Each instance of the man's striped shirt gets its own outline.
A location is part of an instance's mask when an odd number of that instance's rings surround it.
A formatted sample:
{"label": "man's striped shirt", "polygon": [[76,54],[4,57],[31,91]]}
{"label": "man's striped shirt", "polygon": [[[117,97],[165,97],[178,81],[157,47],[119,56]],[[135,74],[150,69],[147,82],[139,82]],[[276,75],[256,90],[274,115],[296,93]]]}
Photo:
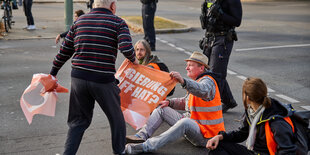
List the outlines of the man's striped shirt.
{"label": "man's striped shirt", "polygon": [[80,78],[85,80],[89,80],[102,83],[111,82],[115,80],[114,75],[116,71],[115,68],[115,63],[117,56],[118,49],[122,52],[124,56],[132,62],[135,60],[135,55],[129,30],[127,25],[124,20],[112,14],[110,10],[103,8],[93,8],[90,13],[81,16],[71,27],[60,49],[53,62],[53,67],[50,74],[56,76],[59,69],[63,66],[66,61],[72,57],[72,68],[71,77]]}

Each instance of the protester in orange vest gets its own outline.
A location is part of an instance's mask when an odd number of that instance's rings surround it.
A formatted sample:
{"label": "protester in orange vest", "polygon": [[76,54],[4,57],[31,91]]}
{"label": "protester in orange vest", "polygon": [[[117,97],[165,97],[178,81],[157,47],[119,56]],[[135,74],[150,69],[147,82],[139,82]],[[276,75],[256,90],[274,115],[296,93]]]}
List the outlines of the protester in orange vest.
{"label": "protester in orange vest", "polygon": [[[134,47],[135,51],[136,58],[138,59],[139,63],[140,64],[145,65],[152,68],[163,71],[168,72],[169,72],[169,70],[167,66],[162,62],[158,56],[154,55],[151,54],[151,48],[149,44],[146,40],[142,39],[137,41]],[[172,96],[174,92],[175,89],[174,89],[166,96]]]}
{"label": "protester in orange vest", "polygon": [[[263,155],[268,154],[276,154],[295,155],[297,147],[295,144],[296,139],[295,139],[293,131],[293,125],[290,120],[286,120],[288,115],[290,112],[280,103],[278,101],[267,96],[267,88],[265,83],[260,78],[249,78],[244,82],[243,87],[242,95],[245,111],[245,117],[243,121],[243,125],[238,130],[225,133],[226,132],[221,132],[217,135],[208,141],[206,147],[211,150],[209,153],[210,155],[227,154],[236,154],[241,155],[245,154],[249,155],[259,154]],[[246,146],[236,144],[242,142],[246,140]]]}
{"label": "protester in orange vest", "polygon": [[[178,72],[170,71],[170,76],[179,82],[184,89],[188,92],[184,98],[174,98],[160,102],[161,106],[155,109],[152,113],[146,124],[139,132],[134,135],[125,137],[128,143],[125,150],[127,154],[135,154],[145,152],[151,152],[156,150],[168,143],[174,141],[183,136],[196,146],[205,146],[209,138],[214,136],[221,131],[225,131],[222,113],[221,100],[217,83],[212,76],[213,74],[206,69],[209,69],[208,62],[208,58],[203,54],[199,52],[194,52],[187,60],[187,76],[191,79],[183,78]],[[172,127],[158,136],[150,138],[152,135],[164,121],[168,123]],[[175,110],[185,110],[185,114],[181,114]]]}

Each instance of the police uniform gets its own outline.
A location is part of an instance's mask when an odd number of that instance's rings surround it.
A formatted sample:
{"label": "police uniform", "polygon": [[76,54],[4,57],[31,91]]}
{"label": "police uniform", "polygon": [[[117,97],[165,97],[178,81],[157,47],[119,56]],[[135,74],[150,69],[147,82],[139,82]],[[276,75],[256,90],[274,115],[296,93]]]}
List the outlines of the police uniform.
{"label": "police uniform", "polygon": [[221,95],[221,99],[223,104],[223,112],[226,112],[227,110],[237,106],[236,102],[234,99],[229,86],[226,79],[227,73],[227,68],[230,56],[234,41],[237,39],[234,28],[240,26],[241,22],[242,14],[242,8],[240,0],[206,0],[203,4],[201,20],[202,24],[202,28],[206,29],[205,37],[201,43],[201,47],[204,53],[209,59],[209,65],[212,72],[221,74],[222,79],[220,83],[219,83]]}

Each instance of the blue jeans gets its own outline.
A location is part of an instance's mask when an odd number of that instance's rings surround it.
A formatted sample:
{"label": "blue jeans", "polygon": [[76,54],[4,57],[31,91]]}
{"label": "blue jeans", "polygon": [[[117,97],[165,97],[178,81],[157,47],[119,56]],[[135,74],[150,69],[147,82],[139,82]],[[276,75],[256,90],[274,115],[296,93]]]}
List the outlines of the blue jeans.
{"label": "blue jeans", "polygon": [[33,0],[23,0],[24,11],[26,18],[28,27],[30,25],[34,25],[34,20],[31,9],[32,9]]}
{"label": "blue jeans", "polygon": [[[200,131],[198,124],[193,120],[189,118],[185,118],[179,113],[173,109],[169,107],[165,107],[163,108],[158,108],[153,111],[149,119],[146,124],[137,134],[142,138],[146,140],[143,145],[144,152],[150,152],[156,150],[161,147],[170,142],[172,142],[184,136],[188,140],[195,146],[200,146],[204,147],[206,144],[208,139],[204,138]],[[170,127],[169,129],[158,136],[149,138],[155,131],[160,125],[164,121],[173,127]]]}

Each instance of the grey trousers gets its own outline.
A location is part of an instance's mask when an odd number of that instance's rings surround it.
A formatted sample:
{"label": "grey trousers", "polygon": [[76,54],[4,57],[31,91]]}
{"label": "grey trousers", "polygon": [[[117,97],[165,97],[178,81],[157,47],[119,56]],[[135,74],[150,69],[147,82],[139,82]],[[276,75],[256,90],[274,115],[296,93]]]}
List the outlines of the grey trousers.
{"label": "grey trousers", "polygon": [[[145,126],[137,133],[140,137],[146,140],[143,144],[143,148],[145,152],[150,152],[156,150],[161,147],[170,142],[172,142],[184,136],[188,140],[195,146],[200,146],[204,147],[206,144],[208,139],[204,138],[200,131],[198,124],[193,120],[189,118],[183,118],[183,116],[172,108],[168,107],[161,108],[159,107],[153,111]],[[158,136],[150,138],[155,131],[156,131],[163,121],[167,122],[171,126],[169,129]]]}

